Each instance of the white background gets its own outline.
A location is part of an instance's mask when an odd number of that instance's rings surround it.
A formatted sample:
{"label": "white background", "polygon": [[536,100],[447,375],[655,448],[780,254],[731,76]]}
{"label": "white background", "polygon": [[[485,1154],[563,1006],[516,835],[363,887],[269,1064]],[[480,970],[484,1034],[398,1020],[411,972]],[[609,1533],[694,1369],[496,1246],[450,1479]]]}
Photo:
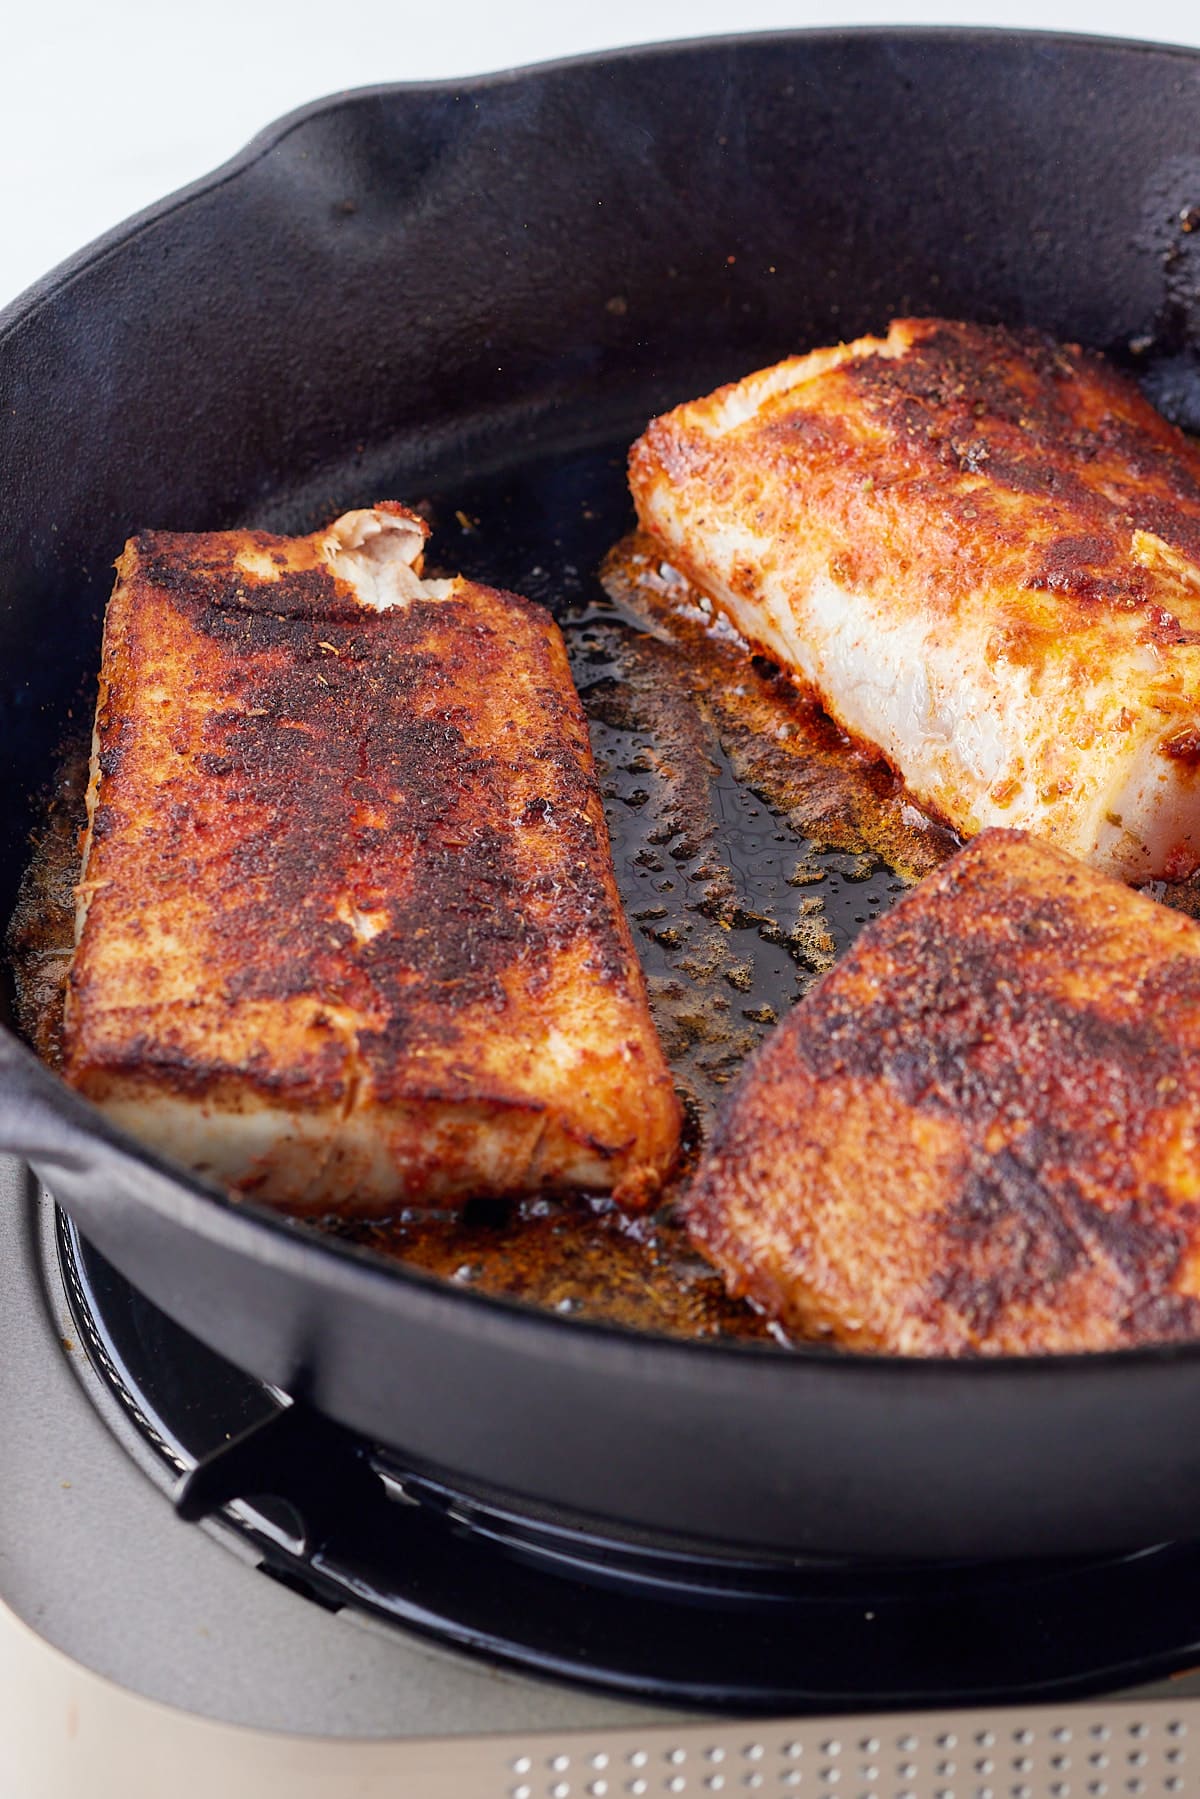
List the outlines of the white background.
{"label": "white background", "polygon": [[394,0],[201,0],[183,7],[170,0],[0,0],[0,305],[110,225],[224,160],[275,116],[336,89],[386,81],[450,78],[553,57],[666,38],[811,25],[920,23],[1027,26],[1200,44],[1200,0],[1020,0],[929,4],[819,5],[797,0],[563,0],[422,0],[420,5]]}

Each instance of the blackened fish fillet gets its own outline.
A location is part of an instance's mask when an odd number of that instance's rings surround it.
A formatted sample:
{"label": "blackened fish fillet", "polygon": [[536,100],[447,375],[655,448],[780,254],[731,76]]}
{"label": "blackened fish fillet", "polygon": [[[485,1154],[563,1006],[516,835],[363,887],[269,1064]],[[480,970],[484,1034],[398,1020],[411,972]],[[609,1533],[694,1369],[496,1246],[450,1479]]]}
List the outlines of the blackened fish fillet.
{"label": "blackened fish fillet", "polygon": [[885,339],[869,337],[788,360],[656,419],[631,452],[631,484],[642,525],[753,645],[785,666],[851,734],[883,750],[916,798],[967,837],[992,824],[1026,828],[1125,880],[1180,879],[1200,864],[1200,451],[1151,408],[1133,383],[1098,356],[1035,334],[932,319],[895,321]]}
{"label": "blackened fish fillet", "polygon": [[140,535],[125,548],[106,620],[77,942],[65,1014],[65,1075],[133,1134],[236,1188],[297,1209],[367,1211],[564,1186],[609,1191],[634,1204],[654,1191],[676,1154],[680,1115],[616,888],[586,728],[556,624],[539,606],[465,580],[423,581],[418,574],[427,527],[405,508],[387,503],[295,540],[253,532]]}
{"label": "blackened fish fillet", "polygon": [[802,1335],[826,1334],[851,1347],[917,1354],[1018,1353],[1119,1348],[1200,1335],[1200,926],[1023,833],[989,830],[861,935],[846,958],[786,1018],[747,1069],[685,1201],[690,1232],[732,1288]]}

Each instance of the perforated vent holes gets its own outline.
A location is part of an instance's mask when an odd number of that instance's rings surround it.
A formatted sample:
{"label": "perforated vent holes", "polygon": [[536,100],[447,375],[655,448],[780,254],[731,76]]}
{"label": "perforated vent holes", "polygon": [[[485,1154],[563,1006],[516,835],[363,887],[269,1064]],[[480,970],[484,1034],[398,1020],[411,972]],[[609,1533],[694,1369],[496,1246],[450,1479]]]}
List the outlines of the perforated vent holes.
{"label": "perforated vent holes", "polygon": [[639,1733],[602,1733],[507,1747],[498,1793],[506,1799],[663,1799],[669,1795],[733,1798],[752,1793],[799,1799],[1133,1799],[1200,1793],[1200,1768],[1189,1781],[1189,1730],[1200,1743],[1200,1703],[1084,1707],[1032,1712],[982,1712],[748,1726],[731,1724]]}

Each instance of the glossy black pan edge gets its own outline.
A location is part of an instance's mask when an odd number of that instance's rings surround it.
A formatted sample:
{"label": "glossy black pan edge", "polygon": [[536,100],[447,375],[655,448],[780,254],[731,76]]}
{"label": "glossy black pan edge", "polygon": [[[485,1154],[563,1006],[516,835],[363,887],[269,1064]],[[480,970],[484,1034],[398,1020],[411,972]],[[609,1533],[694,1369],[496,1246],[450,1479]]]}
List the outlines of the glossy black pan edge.
{"label": "glossy black pan edge", "polygon": [[[332,1249],[270,1214],[230,1203],[129,1141],[55,1081],[21,1046],[0,1042],[3,1111],[56,1196],[108,1258],[190,1331],[260,1377],[424,1463],[589,1515],[705,1540],[804,1553],[947,1557],[1097,1550],[1192,1534],[1197,1452],[1186,1428],[1200,1373],[1193,1346],[1113,1355],[970,1363],[672,1342],[466,1293],[414,1271],[394,1271],[361,1252]],[[1114,1462],[1125,1474],[1125,1502],[1115,1534],[1111,1499]],[[1072,1517],[1061,1519],[1064,1489],[1072,1493]]]}
{"label": "glossy black pan edge", "polygon": [[[587,429],[596,394],[623,372],[631,417],[791,345],[863,329],[908,306],[1025,319],[1111,347],[1153,330],[1196,341],[1179,267],[1192,246],[1158,241],[1200,177],[1200,55],[1045,34],[882,31],[802,34],[647,50],[460,84],[366,91],[310,108],[266,132],[237,161],[110,235],[0,316],[0,456],[7,492],[0,532],[0,650],[5,658],[4,741],[16,764],[3,819],[10,891],[38,783],[73,692],[85,704],[111,556],[137,525],[219,525],[257,512],[291,486],[316,510],[347,474],[348,441],[382,445],[380,469],[468,468],[513,440],[544,445]],[[430,1466],[594,1516],[717,1542],[800,1552],[926,1557],[1091,1552],[1195,1533],[1200,1484],[1200,1346],[1092,1357],[958,1364],[670,1342],[526,1310],[391,1268],[216,1195],[121,1137],[8,1037],[0,1043],[0,1141],[30,1158],[89,1237],[146,1295],[230,1359]],[[1034,190],[1002,256],[995,241],[1003,191],[1022,189],[1003,125],[1055,138],[1064,200]],[[797,266],[813,236],[834,229],[787,291],[724,273],[726,241],[750,264],[789,220]],[[950,110],[984,211],[981,241],[964,245],[973,211],[955,201],[963,169],[928,133]],[[671,103],[649,174],[613,121],[662,112]],[[642,311],[673,253],[683,271],[654,344]],[[385,299],[407,332],[402,382],[372,333]],[[735,202],[716,230],[704,208],[753,172],[762,230]],[[737,167],[696,132],[723,107],[742,137]],[[585,177],[612,199],[611,226],[582,209]],[[689,207],[663,218],[669,185],[688,167]],[[545,227],[510,274],[522,220]],[[582,149],[561,132],[575,118],[601,121]],[[907,148],[915,192],[887,187]],[[1025,162],[1044,168],[1050,151],[1030,140]],[[421,429],[429,408],[448,421],[438,436]],[[849,243],[854,270],[824,266]],[[575,355],[580,316],[597,335]],[[801,224],[789,208],[805,180]],[[496,353],[484,325],[508,332]]]}
{"label": "glossy black pan edge", "polygon": [[701,39],[673,39],[509,68],[459,79],[372,84],[335,92],[300,106],[270,122],[225,162],[125,219],[80,248],[0,308],[0,347],[8,331],[73,279],[113,251],[118,252],[138,233],[161,222],[181,207],[236,178],[306,123],[352,103],[440,94],[469,96],[504,83],[518,84],[534,77],[592,67],[606,69],[643,59],[659,61],[677,54],[687,59],[699,49],[719,51],[749,44],[787,47],[799,41],[851,44],[857,39],[964,43],[983,48],[991,42],[1022,42],[1068,47],[1076,45],[1128,55],[1167,56],[1193,63],[1197,53],[1193,48],[1159,41],[1048,30],[991,27],[864,25],[722,35]]}

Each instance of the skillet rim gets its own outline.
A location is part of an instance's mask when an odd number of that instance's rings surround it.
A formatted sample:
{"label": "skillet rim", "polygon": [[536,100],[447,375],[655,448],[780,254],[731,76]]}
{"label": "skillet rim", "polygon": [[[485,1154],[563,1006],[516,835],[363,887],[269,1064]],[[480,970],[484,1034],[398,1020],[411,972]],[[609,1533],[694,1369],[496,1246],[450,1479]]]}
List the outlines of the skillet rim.
{"label": "skillet rim", "polygon": [[803,27],[663,39],[510,66],[464,77],[368,84],[338,90],[291,109],[261,128],[238,150],[210,170],[122,219],[61,261],[0,307],[0,351],[17,328],[77,277],[177,211],[243,175],[303,125],[339,107],[377,99],[480,91],[580,68],[629,63],[642,59],[761,44],[838,40],[966,41],[979,45],[1020,41],[1037,45],[1083,46],[1125,55],[1136,52],[1200,64],[1200,47],[1160,41],[1040,28],[958,25],[872,25]]}
{"label": "skillet rim", "polygon": [[[25,1076],[37,1106],[82,1139],[90,1160],[97,1145],[157,1177],[136,1199],[177,1227],[326,1289],[370,1289],[382,1296],[399,1282],[420,1310],[434,1309],[457,1328],[466,1317],[494,1319],[495,1328],[526,1337],[555,1330],[559,1344],[591,1342],[594,1351],[622,1362],[653,1352],[663,1366],[668,1353],[694,1367],[699,1354],[732,1369],[734,1356],[744,1367],[823,1369],[886,1379],[931,1378],[954,1371],[971,1380],[1029,1378],[1070,1371],[1099,1378],[1118,1368],[1200,1360],[1200,1338],[1122,1349],[1011,1356],[900,1355],[842,1349],[821,1342],[779,1343],[671,1336],[604,1319],[563,1316],[525,1301],[453,1285],[425,1270],[320,1232],[306,1220],[231,1196],[121,1131],[36,1056],[16,1033],[0,1024],[0,1087],[6,1087],[9,1070],[26,1062]],[[878,24],[781,29],[668,39],[523,64],[459,78],[369,84],[336,91],[281,114],[218,166],[124,219],[73,253],[0,308],[0,356],[23,325],[83,275],[186,207],[244,176],[304,125],[340,109],[380,100],[406,103],[429,95],[478,93],[580,68],[621,67],[643,60],[762,45],[822,41],[960,42],[981,48],[993,44],[1086,48],[1125,58],[1131,53],[1168,57],[1200,69],[1200,46],[1049,29],[991,26]],[[29,1164],[54,1198],[53,1166],[60,1151],[8,1151]],[[79,1152],[64,1146],[64,1159],[78,1167]]]}

